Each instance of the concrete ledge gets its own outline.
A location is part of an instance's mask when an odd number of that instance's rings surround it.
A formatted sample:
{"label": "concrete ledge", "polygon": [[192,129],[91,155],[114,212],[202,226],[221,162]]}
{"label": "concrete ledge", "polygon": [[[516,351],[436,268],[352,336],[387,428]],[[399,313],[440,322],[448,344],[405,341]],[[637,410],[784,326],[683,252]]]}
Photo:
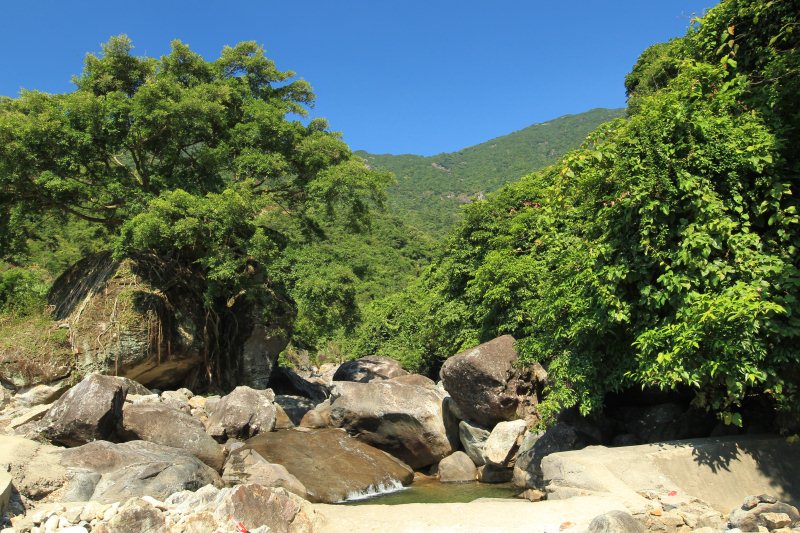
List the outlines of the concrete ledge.
{"label": "concrete ledge", "polygon": [[9,504],[13,489],[12,478],[7,472],[0,472],[0,516],[5,514]]}
{"label": "concrete ledge", "polygon": [[626,501],[628,508],[635,512],[640,511],[647,502],[636,493],[645,490],[673,491],[682,496],[690,496],[703,500],[717,510],[726,514],[741,503],[745,496],[770,493],[785,501],[797,504],[800,500],[800,446],[778,437],[731,437],[723,438],[696,439],[617,448],[594,446],[579,450],[551,454],[543,459],[542,468],[550,499],[566,498],[578,494],[611,494]]}

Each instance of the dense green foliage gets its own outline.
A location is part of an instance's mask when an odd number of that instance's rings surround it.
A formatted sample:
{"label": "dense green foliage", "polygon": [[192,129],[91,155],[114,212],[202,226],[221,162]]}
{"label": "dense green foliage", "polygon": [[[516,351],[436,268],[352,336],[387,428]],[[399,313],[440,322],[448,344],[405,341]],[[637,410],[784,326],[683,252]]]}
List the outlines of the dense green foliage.
{"label": "dense green foliage", "polygon": [[372,308],[359,335],[359,351],[392,353],[421,366],[430,366],[449,354],[506,332],[516,335],[523,358],[546,363],[551,379],[543,409],[546,419],[565,406],[578,405],[584,414],[601,407],[605,393],[630,386],[687,387],[696,391],[696,403],[719,413],[726,422],[742,424],[737,408],[748,394],[766,394],[779,409],[799,411],[800,405],[800,322],[797,193],[800,158],[797,153],[800,98],[800,1],[725,0],[690,28],[685,38],[647,50],[625,82],[630,94],[628,116],[597,129],[582,146],[551,167],[531,175],[466,208],[464,220],[445,251],[418,284]]}
{"label": "dense green foliage", "polygon": [[388,189],[388,206],[410,224],[438,236],[445,235],[460,219],[459,207],[488,192],[494,191],[503,185],[554,162],[568,151],[578,147],[587,134],[604,122],[623,116],[624,110],[595,109],[583,113],[561,117],[542,124],[536,124],[504,136],[452,153],[444,153],[429,157],[414,155],[380,155],[356,152],[374,167],[390,171],[396,175],[397,183]]}
{"label": "dense green foliage", "polygon": [[46,296],[49,286],[43,273],[35,269],[13,268],[8,268],[0,271],[0,315],[24,316],[37,313],[43,313],[46,305]]}

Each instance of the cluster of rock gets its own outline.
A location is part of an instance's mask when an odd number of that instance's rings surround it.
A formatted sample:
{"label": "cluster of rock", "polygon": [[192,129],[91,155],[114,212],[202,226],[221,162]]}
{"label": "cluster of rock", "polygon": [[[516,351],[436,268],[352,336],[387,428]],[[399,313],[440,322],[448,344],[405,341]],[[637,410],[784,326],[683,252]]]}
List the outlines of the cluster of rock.
{"label": "cluster of rock", "polygon": [[589,524],[588,533],[715,533],[719,532],[734,533],[800,533],[800,515],[797,508],[770,495],[748,496],[740,507],[733,510],[727,518],[708,504],[696,498],[677,497],[668,493],[652,491],[642,491],[642,495],[653,502],[645,512],[633,514],[622,511],[615,511],[598,516]]}
{"label": "cluster of rock", "polygon": [[[543,483],[546,468],[559,464],[554,452],[579,449],[592,444],[621,444],[683,435],[693,415],[669,403],[617,408],[624,425],[609,418],[590,421],[565,411],[547,432],[531,431],[539,421],[537,409],[548,375],[540,365],[521,366],[512,336],[503,336],[447,359],[440,372],[441,382],[404,371],[395,360],[370,356],[336,366],[303,370],[279,369],[271,381],[281,393],[239,385],[226,396],[197,396],[187,389],[155,391],[127,378],[92,373],[71,388],[60,383],[30,387],[11,394],[0,386],[0,458],[0,473],[8,471],[16,489],[6,506],[15,529],[35,531],[122,531],[124,523],[147,524],[127,530],[178,531],[236,530],[236,521],[244,521],[250,531],[266,526],[272,531],[308,531],[313,510],[306,502],[332,503],[411,484],[417,471],[434,475],[443,482],[515,483],[523,497],[533,501],[570,496],[572,488]],[[652,532],[683,533],[707,527],[725,529],[723,516],[698,500],[674,501],[659,493],[641,495],[653,502],[645,511],[635,510],[633,521]],[[767,527],[786,522],[769,514],[785,513],[796,526],[796,510],[763,499],[730,520],[731,528]],[[624,516],[599,518],[594,531],[626,529]]]}
{"label": "cluster of rock", "polygon": [[[17,491],[17,514],[47,504],[85,502],[122,505],[130,499],[155,498],[165,503],[174,492],[210,487],[257,485],[281,490],[312,502],[338,502],[357,495],[410,484],[416,471],[432,471],[444,482],[479,481],[491,483],[510,481],[519,453],[531,447],[535,436],[527,431],[536,420],[535,406],[547,373],[539,367],[518,370],[513,338],[505,336],[450,359],[443,369],[439,385],[424,376],[407,373],[391,358],[368,357],[316,373],[300,374],[284,368],[281,373],[292,394],[275,395],[271,390],[241,386],[224,396],[197,396],[186,388],[170,391],[151,390],[128,378],[93,373],[70,388],[58,383],[27,388],[14,395],[4,394],[0,430],[7,434],[2,447],[27,452],[0,455],[0,462],[10,471]],[[325,461],[335,449],[337,461]]]}
{"label": "cluster of rock", "polygon": [[[5,435],[0,435],[0,471],[9,472],[14,487],[6,503],[0,497],[0,508],[18,530],[31,529],[38,510],[56,504],[72,510],[65,516],[50,520],[47,530],[78,526],[96,530],[99,523],[110,526],[111,512],[75,520],[80,501],[122,509],[130,498],[155,498],[166,503],[177,492],[249,485],[278,489],[311,501],[334,502],[384,485],[407,484],[413,480],[413,471],[399,460],[348,435],[341,429],[314,430],[294,427],[292,416],[297,420],[314,404],[292,396],[276,396],[270,389],[258,390],[241,385],[225,396],[199,396],[184,388],[176,391],[152,391],[126,378],[93,374],[66,391],[43,385],[15,396],[4,392],[0,428]],[[137,501],[130,513],[144,513],[145,504]],[[320,469],[332,452],[338,460]],[[269,437],[258,442],[254,437]],[[47,520],[37,522],[44,527]]]}
{"label": "cluster of rock", "polygon": [[303,533],[313,531],[312,519],[314,512],[306,501],[280,488],[272,488],[257,484],[247,484],[229,488],[218,488],[209,484],[196,491],[177,492],[162,500],[147,496],[131,498],[126,501],[105,504],[94,501],[88,502],[59,503],[44,505],[14,525],[14,530],[35,533],[86,533],[90,530],[97,533],[126,532],[173,533],[240,532],[244,530],[254,533],[278,532],[287,533]]}

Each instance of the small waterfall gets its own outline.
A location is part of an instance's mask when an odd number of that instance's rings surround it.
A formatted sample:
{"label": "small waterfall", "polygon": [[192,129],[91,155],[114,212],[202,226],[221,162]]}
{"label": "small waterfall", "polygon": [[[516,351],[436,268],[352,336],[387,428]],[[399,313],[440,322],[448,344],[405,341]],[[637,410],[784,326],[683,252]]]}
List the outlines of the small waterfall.
{"label": "small waterfall", "polygon": [[348,492],[347,497],[339,502],[338,503],[368,499],[380,495],[397,492],[406,489],[399,480],[392,479],[386,480],[374,485],[370,485],[364,490],[360,491],[356,490]]}

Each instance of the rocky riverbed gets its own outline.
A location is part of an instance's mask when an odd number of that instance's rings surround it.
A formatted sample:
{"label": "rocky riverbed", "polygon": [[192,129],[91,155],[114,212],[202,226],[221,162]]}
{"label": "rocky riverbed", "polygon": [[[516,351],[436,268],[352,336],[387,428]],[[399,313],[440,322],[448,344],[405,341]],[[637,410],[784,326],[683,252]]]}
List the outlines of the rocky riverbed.
{"label": "rocky riverbed", "polygon": [[[0,501],[4,527],[19,531],[293,531],[467,531],[566,530],[688,532],[696,529],[787,532],[797,525],[798,447],[779,438],[690,440],[677,443],[610,448],[605,445],[701,436],[691,432],[712,433],[717,426],[690,409],[671,402],[622,408],[623,417],[587,420],[566,411],[546,433],[532,431],[538,420],[536,408],[548,376],[541,366],[519,367],[512,337],[502,337],[451,358],[442,367],[440,383],[404,371],[391,359],[371,357],[328,368],[282,369],[274,390],[239,386],[224,395],[195,394],[187,388],[160,391],[125,377],[91,374],[73,384],[61,380],[0,391]],[[516,498],[455,503],[350,506],[333,505],[351,498],[409,485],[417,478],[442,483],[514,484]]]}

